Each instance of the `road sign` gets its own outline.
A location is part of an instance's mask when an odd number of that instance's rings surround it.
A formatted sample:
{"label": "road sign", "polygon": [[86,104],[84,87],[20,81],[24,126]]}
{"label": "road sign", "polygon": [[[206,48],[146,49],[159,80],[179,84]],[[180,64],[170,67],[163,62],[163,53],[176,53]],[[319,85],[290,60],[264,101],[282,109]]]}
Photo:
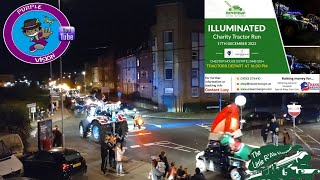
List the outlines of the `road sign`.
{"label": "road sign", "polygon": [[30,103],[32,104],[27,104],[26,108],[27,106],[27,108],[36,107],[36,103]]}
{"label": "road sign", "polygon": [[294,103],[295,104],[287,105],[288,109],[288,113],[293,117],[296,117],[300,114],[301,110],[301,105],[297,105]]}
{"label": "road sign", "polygon": [[117,95],[119,96],[117,97],[119,97],[123,96],[122,95],[121,91],[120,93],[119,91]]}
{"label": "road sign", "polygon": [[109,93],[110,91],[109,87],[102,87],[101,90],[102,93]]}
{"label": "road sign", "polygon": [[35,107],[31,107],[31,113],[35,113],[36,111],[36,107],[34,106]]}

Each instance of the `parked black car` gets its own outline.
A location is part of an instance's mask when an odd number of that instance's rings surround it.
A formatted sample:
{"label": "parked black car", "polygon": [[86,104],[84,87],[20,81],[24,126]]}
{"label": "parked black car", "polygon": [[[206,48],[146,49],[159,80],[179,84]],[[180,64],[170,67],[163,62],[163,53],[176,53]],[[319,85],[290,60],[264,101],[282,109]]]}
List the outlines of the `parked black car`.
{"label": "parked black car", "polygon": [[79,152],[75,150],[66,148],[53,148],[48,151],[39,151],[35,153],[24,159],[23,163],[24,165],[24,172],[26,177],[30,177],[42,180],[42,179],[49,180],[60,180],[69,179],[75,176],[82,175],[87,172],[87,167],[85,159],[81,156]]}
{"label": "parked black car", "polygon": [[291,55],[287,55],[287,58],[292,75],[293,74],[309,74],[311,73],[310,66],[304,63],[295,57],[296,56]]}
{"label": "parked black car", "polygon": [[[301,112],[298,117],[297,115],[295,122],[297,123],[295,124],[307,123],[316,122],[320,122],[320,108],[301,108]],[[284,117],[287,122],[292,122],[293,120],[293,118],[288,114],[284,114]]]}
{"label": "parked black car", "polygon": [[268,123],[270,123],[272,118],[274,118],[274,115],[272,113],[268,112],[250,112],[244,116],[244,118],[246,121],[246,123],[244,123],[243,129],[254,129],[261,128],[267,124]]}

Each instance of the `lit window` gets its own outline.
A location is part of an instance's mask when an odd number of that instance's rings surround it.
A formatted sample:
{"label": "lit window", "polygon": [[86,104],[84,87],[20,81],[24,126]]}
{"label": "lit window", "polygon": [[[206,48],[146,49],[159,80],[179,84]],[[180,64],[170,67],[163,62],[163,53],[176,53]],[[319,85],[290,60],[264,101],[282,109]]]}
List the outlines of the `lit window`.
{"label": "lit window", "polygon": [[139,81],[140,77],[140,73],[137,73],[137,78]]}
{"label": "lit window", "polygon": [[137,67],[141,66],[140,65],[140,62],[138,58],[137,60]]}

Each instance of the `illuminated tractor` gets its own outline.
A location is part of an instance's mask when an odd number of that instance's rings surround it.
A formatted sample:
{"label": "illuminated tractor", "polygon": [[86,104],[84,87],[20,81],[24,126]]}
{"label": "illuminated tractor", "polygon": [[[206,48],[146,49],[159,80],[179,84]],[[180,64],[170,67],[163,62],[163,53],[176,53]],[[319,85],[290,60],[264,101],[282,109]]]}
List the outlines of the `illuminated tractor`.
{"label": "illuminated tractor", "polygon": [[125,117],[122,112],[108,111],[96,105],[97,106],[92,106],[89,114],[86,119],[82,120],[79,124],[79,133],[81,137],[85,138],[89,136],[92,141],[96,142],[100,142],[101,138],[108,134],[114,133],[119,134],[119,135],[124,137],[127,135],[128,131],[128,126],[127,121]]}

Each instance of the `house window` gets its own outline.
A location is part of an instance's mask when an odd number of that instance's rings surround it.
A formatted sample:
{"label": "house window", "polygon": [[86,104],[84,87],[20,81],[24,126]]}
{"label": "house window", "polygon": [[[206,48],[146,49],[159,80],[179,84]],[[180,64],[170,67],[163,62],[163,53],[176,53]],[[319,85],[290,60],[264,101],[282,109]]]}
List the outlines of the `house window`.
{"label": "house window", "polygon": [[198,78],[198,70],[192,70],[192,78]]}
{"label": "house window", "polygon": [[199,86],[199,70],[195,69],[191,71],[193,72],[191,74],[192,82],[192,86],[194,87],[195,86]]}
{"label": "house window", "polygon": [[138,81],[140,78],[140,73],[138,71],[137,76]]}
{"label": "house window", "polygon": [[138,58],[137,60],[137,67],[141,66],[140,65],[140,62]]}
{"label": "house window", "polygon": [[199,68],[199,62],[198,51],[197,50],[193,50],[192,53],[192,68]]}
{"label": "house window", "polygon": [[199,33],[193,32],[192,35],[192,42],[198,42],[199,40]]}
{"label": "house window", "polygon": [[198,61],[198,51],[192,51],[192,61]]}
{"label": "house window", "polygon": [[164,34],[164,43],[172,43],[173,41],[173,35],[172,31],[165,31]]}
{"label": "house window", "polygon": [[152,41],[152,46],[155,46],[155,41],[156,41],[154,37]]}
{"label": "house window", "polygon": [[172,80],[173,78],[173,69],[165,69],[165,79],[168,80]]}
{"label": "house window", "polygon": [[153,63],[155,63],[156,57],[155,53],[152,53],[152,57]]}
{"label": "house window", "polygon": [[192,97],[199,97],[199,88],[197,87],[193,87],[192,90]]}

